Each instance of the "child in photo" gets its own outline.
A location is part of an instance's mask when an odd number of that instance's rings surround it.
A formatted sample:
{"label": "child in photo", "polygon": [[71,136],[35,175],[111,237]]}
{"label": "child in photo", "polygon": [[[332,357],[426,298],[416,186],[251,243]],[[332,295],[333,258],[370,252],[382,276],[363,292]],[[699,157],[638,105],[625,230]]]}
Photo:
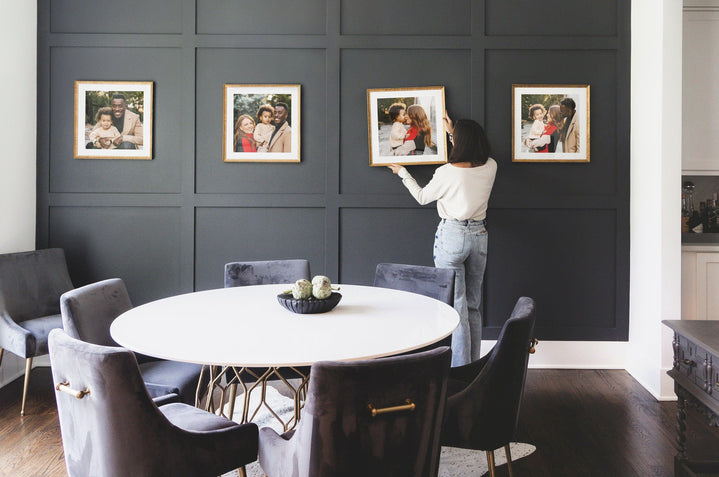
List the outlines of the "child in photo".
{"label": "child in photo", "polygon": [[390,133],[390,149],[393,151],[402,145],[405,141],[406,133],[405,123],[407,118],[406,115],[407,106],[403,103],[393,103],[389,108],[388,113],[393,123]]}
{"label": "child in photo", "polygon": [[539,139],[544,132],[545,126],[543,119],[546,114],[546,110],[542,104],[535,104],[529,107],[529,119],[533,121],[533,123],[530,129],[529,133],[524,142],[525,145],[529,147],[529,143],[533,140]]}
{"label": "child in photo", "polygon": [[95,149],[115,149],[117,146],[112,142],[121,135],[117,128],[113,125],[112,118],[112,109],[109,107],[104,107],[99,109],[96,115],[96,126],[90,134],[89,139]]}
{"label": "child in photo", "polygon": [[272,123],[274,116],[274,109],[270,104],[266,104],[259,107],[256,115],[258,122],[254,131],[254,139],[257,144],[257,152],[268,152],[269,142],[276,127]]}

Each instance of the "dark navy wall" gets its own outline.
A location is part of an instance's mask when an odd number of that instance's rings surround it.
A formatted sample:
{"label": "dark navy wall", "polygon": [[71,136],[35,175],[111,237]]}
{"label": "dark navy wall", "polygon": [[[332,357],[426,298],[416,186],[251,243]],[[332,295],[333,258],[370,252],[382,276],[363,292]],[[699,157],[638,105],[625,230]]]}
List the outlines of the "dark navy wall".
{"label": "dark navy wall", "polygon": [[[124,278],[136,304],[173,294],[222,286],[222,267],[226,261],[308,257],[314,274],[324,273],[337,282],[371,284],[376,262],[389,261],[429,265],[437,216],[434,206],[419,207],[387,168],[370,168],[368,156],[366,89],[444,85],[448,110],[455,118],[472,117],[486,126],[499,168],[488,215],[490,239],[485,311],[488,338],[494,337],[519,295],[530,295],[538,301],[537,335],[541,339],[576,340],[626,340],[628,331],[629,254],[629,126],[630,0],[543,0],[394,0],[266,0],[258,3],[241,0],[125,0],[121,9],[108,0],[38,1],[38,247],[64,247],[76,285],[116,276]],[[73,88],[75,80],[131,80],[155,82],[154,160],[73,160]],[[591,162],[587,164],[511,163],[511,84],[591,84]],[[223,84],[301,84],[301,164],[223,163],[221,150]],[[422,182],[430,179],[434,166],[413,166],[412,173]]]}

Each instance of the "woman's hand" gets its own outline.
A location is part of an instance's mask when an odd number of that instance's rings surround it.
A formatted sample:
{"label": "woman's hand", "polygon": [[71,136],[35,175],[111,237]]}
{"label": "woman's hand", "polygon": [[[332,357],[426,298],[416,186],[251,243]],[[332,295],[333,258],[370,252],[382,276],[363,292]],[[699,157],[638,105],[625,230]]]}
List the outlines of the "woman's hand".
{"label": "woman's hand", "polygon": [[395,163],[393,163],[387,166],[394,174],[398,174],[400,170],[404,168],[403,166]]}
{"label": "woman's hand", "polygon": [[446,131],[450,134],[453,134],[453,130],[454,128],[453,123],[446,110],[444,111],[443,120]]}

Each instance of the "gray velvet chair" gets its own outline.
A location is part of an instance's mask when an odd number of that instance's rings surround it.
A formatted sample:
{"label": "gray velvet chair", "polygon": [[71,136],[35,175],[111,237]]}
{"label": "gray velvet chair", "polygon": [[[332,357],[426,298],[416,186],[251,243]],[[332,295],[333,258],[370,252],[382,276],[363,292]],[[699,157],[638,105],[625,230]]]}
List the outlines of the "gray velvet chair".
{"label": "gray velvet chair", "polygon": [[253,423],[241,425],[186,404],[174,403],[158,407],[153,403],[143,383],[134,354],[123,348],[99,346],[69,337],[63,330],[56,329],[51,332],[49,339],[49,350],[66,466],[69,477],[192,477],[217,476],[257,460],[258,427]]}
{"label": "gray velvet chair", "polygon": [[440,347],[426,352],[387,358],[349,362],[318,362],[313,365],[307,398],[297,427],[281,436],[268,426],[260,430],[259,449],[259,462],[268,477],[391,476],[437,476],[440,450],[439,435],[445,405],[447,380],[451,358],[450,348]]}
{"label": "gray velvet chair", "polygon": [[[376,266],[374,282],[373,286],[411,292],[434,298],[453,307],[454,298],[455,270],[416,265],[389,263],[381,263]],[[451,335],[439,342],[419,350],[423,351],[438,346],[451,346]]]}
{"label": "gray velvet chair", "polygon": [[224,286],[226,288],[240,286],[271,284],[293,283],[300,278],[310,279],[310,265],[308,260],[302,259],[292,259],[290,260],[252,261],[244,262],[230,262],[225,265]]}
{"label": "gray velvet chair", "polygon": [[520,405],[526,377],[529,354],[533,352],[535,341],[532,337],[535,320],[535,303],[530,297],[520,297],[510,317],[504,324],[494,348],[481,359],[463,366],[452,368],[450,372],[449,387],[441,440],[441,445],[486,451],[491,477],[495,476],[494,450],[503,447],[506,452],[510,476],[512,475],[510,450],[509,446],[517,427]]}
{"label": "gray velvet chair", "polygon": [[73,287],[67,268],[64,251],[58,248],[5,254],[0,254],[0,365],[5,350],[25,359],[25,374],[20,415],[24,415],[29,380],[34,357],[47,354],[48,350],[47,340],[50,329],[62,327],[59,302],[61,294]]}
{"label": "gray velvet chair", "polygon": [[[110,336],[110,325],[115,318],[133,307],[124,282],[117,277],[84,286],[64,293],[60,298],[60,304],[63,329],[72,337],[93,344],[107,346],[119,346]],[[158,359],[138,354],[137,358],[142,376],[150,395],[154,398],[169,394],[177,394],[181,402],[194,405],[202,366],[197,364],[178,362]],[[200,395],[205,390],[201,389]]]}

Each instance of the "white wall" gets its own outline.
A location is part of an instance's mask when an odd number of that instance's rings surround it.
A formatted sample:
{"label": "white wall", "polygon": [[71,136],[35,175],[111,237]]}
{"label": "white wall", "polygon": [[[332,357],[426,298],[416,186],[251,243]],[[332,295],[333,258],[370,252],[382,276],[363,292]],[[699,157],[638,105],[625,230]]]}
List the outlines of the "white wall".
{"label": "white wall", "polygon": [[[0,89],[6,93],[3,97],[3,113],[0,117],[0,129],[3,133],[3,152],[0,156],[0,225],[0,253],[30,250],[35,249],[36,183],[36,139],[37,57],[37,3],[33,1],[2,1],[3,13],[0,19],[0,62],[3,66],[3,73],[0,77]],[[6,352],[0,370],[0,387],[24,373],[24,365],[20,359]]]}

